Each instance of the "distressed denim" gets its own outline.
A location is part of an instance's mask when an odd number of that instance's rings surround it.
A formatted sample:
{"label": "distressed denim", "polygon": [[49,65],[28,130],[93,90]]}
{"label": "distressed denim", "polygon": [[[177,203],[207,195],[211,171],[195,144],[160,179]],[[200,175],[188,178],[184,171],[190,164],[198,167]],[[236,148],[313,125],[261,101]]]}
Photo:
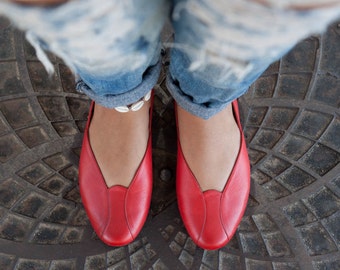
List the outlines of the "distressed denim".
{"label": "distressed denim", "polygon": [[163,45],[171,47],[171,55],[167,86],[177,103],[182,107],[193,114],[206,119],[219,112],[233,100],[241,96],[271,63],[279,59],[299,41],[304,38],[324,31],[329,23],[340,17],[340,2],[321,8],[305,9],[300,6],[324,4],[324,0],[147,0],[131,0],[125,1],[109,0],[100,2],[93,0],[74,0],[57,7],[49,8],[17,6],[4,1],[0,2],[0,13],[6,15],[20,28],[27,31],[27,38],[35,47],[39,58],[50,73],[54,71],[41,47],[60,56],[79,78],[78,89],[100,104],[109,108],[131,104],[139,99],[149,91],[157,81],[160,70],[160,35],[164,22],[170,17],[175,33],[175,39],[173,43]]}
{"label": "distressed denim", "polygon": [[105,1],[87,0],[74,0],[56,7],[19,6],[0,1],[0,14],[7,15],[20,29],[27,30],[27,38],[37,51],[37,55],[49,73],[53,72],[53,67],[41,48],[52,52],[64,60],[76,75],[78,81],[77,89],[87,95],[96,102],[106,107],[111,108],[131,104],[145,95],[157,82],[161,68],[160,55],[160,35],[164,22],[168,16],[170,6],[167,0],[128,0],[124,1],[110,0]]}

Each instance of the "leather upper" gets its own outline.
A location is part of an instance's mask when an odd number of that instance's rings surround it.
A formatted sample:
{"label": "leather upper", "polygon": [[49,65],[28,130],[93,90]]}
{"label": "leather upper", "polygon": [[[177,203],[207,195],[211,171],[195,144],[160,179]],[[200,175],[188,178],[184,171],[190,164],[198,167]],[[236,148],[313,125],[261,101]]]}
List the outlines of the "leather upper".
{"label": "leather upper", "polygon": [[177,172],[177,179],[176,186],[179,210],[186,229],[193,240],[197,245],[205,249],[214,249],[221,248],[229,242],[234,234],[243,216],[247,203],[250,187],[250,167],[248,155],[239,117],[238,106],[237,101],[232,102],[235,118],[241,133],[241,143],[239,153],[229,178],[222,192],[215,190],[202,191],[195,177],[189,167],[182,152],[181,146],[178,139]]}
{"label": "leather upper", "polygon": [[147,217],[150,205],[152,189],[152,155],[151,132],[150,132],[146,151],[142,161],[133,179],[128,188],[118,185],[108,188],[102,175],[90,145],[88,135],[88,130],[91,119],[94,104],[92,102],[88,122],[85,130],[79,166],[79,185],[83,204],[92,226],[94,230],[100,239],[107,244],[113,246],[120,246],[128,244],[136,238],[143,226]]}

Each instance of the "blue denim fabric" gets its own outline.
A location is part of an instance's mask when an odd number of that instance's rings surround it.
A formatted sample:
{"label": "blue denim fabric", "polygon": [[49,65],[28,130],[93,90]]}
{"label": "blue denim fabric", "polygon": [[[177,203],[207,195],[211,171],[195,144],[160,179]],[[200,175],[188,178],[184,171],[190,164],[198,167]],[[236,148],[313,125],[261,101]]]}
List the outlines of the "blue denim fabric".
{"label": "blue denim fabric", "polygon": [[230,102],[244,94],[252,83],[267,69],[269,65],[280,58],[300,40],[312,34],[323,31],[330,22],[340,16],[340,5],[328,9],[304,10],[293,10],[280,7],[286,0],[277,1],[280,6],[265,6],[248,0],[175,0],[172,21],[175,33],[175,39],[172,51],[170,65],[170,73],[167,79],[167,87],[180,106],[195,115],[205,119],[209,118],[227,106]]}
{"label": "blue denim fabric", "polygon": [[[270,64],[281,57],[300,40],[312,34],[324,31],[328,24],[340,16],[340,3],[331,7],[306,10],[298,10],[290,9],[291,0],[269,1],[267,5],[260,5],[258,1],[240,0],[131,0],[124,1],[110,0],[100,2],[93,0],[74,0],[57,7],[49,8],[17,6],[4,1],[0,2],[0,13],[6,15],[23,30],[28,30],[28,39],[35,46],[38,55],[49,72],[53,72],[52,67],[41,48],[51,51],[63,59],[79,78],[78,89],[100,104],[110,108],[131,104],[139,99],[149,91],[157,81],[160,70],[160,45],[159,38],[162,27],[169,15],[175,31],[175,43],[164,45],[172,47],[170,66],[167,82],[168,88],[179,105],[193,114],[206,119],[220,111],[232,101],[246,92],[251,83],[255,81]],[[324,0],[314,0],[310,2],[322,2]]]}
{"label": "blue denim fabric", "polygon": [[86,94],[96,102],[106,107],[111,108],[130,104],[138,100],[146,94],[157,82],[161,68],[160,55],[160,35],[163,25],[169,14],[170,6],[167,0],[129,0],[125,1],[109,0],[100,2],[93,0],[74,0],[56,7],[21,6],[0,1],[0,14],[6,15],[21,29],[28,30],[27,35],[28,39],[37,50],[38,56],[49,72],[53,72],[53,67],[49,62],[41,47],[58,55],[73,71],[80,79],[77,84],[77,89]]}

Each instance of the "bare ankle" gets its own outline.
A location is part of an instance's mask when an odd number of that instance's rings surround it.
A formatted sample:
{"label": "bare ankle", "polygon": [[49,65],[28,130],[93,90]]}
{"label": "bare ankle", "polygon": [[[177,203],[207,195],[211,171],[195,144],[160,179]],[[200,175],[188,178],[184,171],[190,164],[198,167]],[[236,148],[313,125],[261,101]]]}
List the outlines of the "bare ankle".
{"label": "bare ankle", "polygon": [[183,154],[190,168],[195,176],[203,191],[211,189],[222,191],[233,168],[239,150],[240,142],[240,131],[235,121],[231,107],[227,107],[226,109],[208,120],[203,120],[191,115],[180,108],[178,110],[178,116],[179,134],[180,142]]}

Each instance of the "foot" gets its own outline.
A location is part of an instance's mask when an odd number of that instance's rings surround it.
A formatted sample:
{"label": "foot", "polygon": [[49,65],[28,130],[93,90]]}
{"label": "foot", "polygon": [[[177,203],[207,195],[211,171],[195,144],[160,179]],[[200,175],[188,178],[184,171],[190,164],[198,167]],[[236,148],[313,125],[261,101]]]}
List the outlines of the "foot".
{"label": "foot", "polygon": [[196,178],[202,190],[202,191],[211,190],[216,190],[222,192],[233,168],[240,148],[240,131],[235,121],[231,104],[222,111],[207,120],[199,118],[187,112],[178,106],[177,106],[179,138],[183,154],[189,167]]}
{"label": "foot", "polygon": [[113,109],[108,109],[97,104],[95,106],[93,115],[89,129],[89,138],[91,147],[108,188],[117,185],[128,187],[133,179],[146,151],[149,134],[149,119],[150,99],[141,109],[135,112],[131,111],[126,113],[121,113]]}

